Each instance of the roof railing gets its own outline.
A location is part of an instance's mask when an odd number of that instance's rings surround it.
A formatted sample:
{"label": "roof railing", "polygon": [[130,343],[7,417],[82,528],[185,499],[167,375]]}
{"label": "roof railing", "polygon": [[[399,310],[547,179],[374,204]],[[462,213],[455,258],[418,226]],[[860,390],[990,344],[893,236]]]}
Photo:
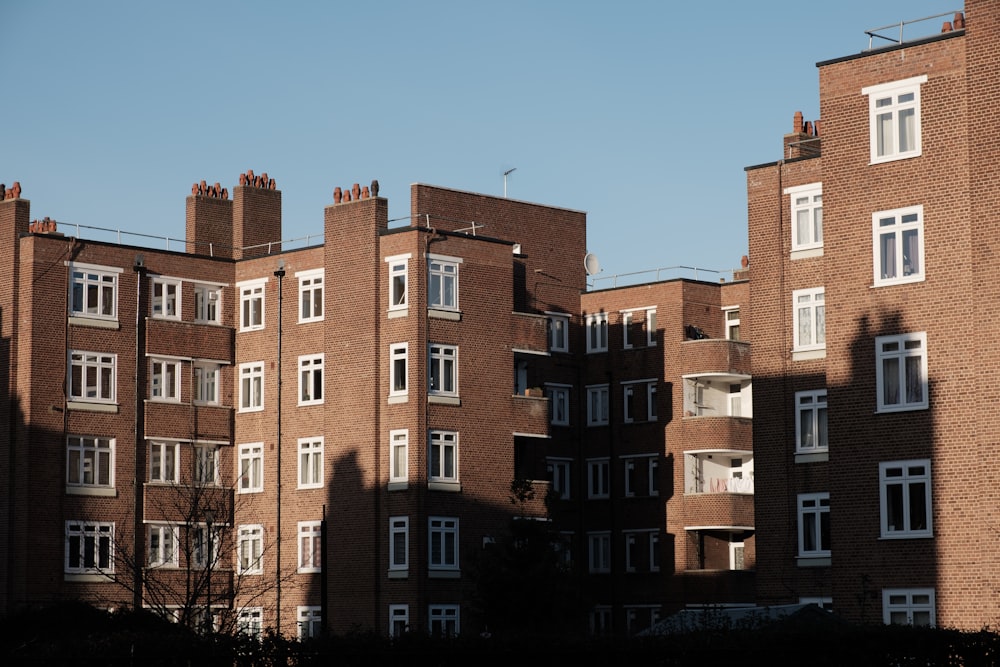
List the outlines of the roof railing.
{"label": "roof railing", "polygon": [[[957,13],[961,13],[961,9],[947,12],[917,19],[895,23],[864,31],[869,38],[868,50],[874,50],[873,42],[876,38],[887,41],[893,44],[903,44],[905,40],[904,37],[904,27],[948,16],[952,16]],[[888,36],[884,34],[879,34],[889,30],[898,31],[898,37]],[[909,41],[929,36],[934,33],[928,32],[928,34],[921,34],[917,37],[912,37],[912,32]]]}

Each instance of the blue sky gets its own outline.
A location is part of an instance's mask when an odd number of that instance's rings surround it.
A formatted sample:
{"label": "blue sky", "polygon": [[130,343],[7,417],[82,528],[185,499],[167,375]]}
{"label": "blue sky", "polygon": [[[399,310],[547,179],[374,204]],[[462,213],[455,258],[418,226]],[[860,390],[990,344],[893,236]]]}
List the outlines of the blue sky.
{"label": "blue sky", "polygon": [[[718,270],[736,267],[747,248],[744,166],[777,160],[796,109],[809,120],[819,117],[816,62],[860,52],[868,45],[865,29],[960,9],[960,1],[898,0],[660,2],[383,0],[379,2],[167,2],[4,0],[0,7],[0,61],[4,83],[0,106],[0,183],[20,181],[34,218],[183,238],[185,199],[195,181],[219,182],[231,190],[245,170],[268,173],[282,190],[284,238],[322,233],[323,207],[331,203],[333,187],[378,179],[392,218],[409,215],[409,185],[415,181],[502,196],[504,171],[515,167],[508,180],[508,197],[588,212],[588,249],[602,261],[601,288],[612,275],[679,265]],[[915,30],[936,33],[943,17]]]}

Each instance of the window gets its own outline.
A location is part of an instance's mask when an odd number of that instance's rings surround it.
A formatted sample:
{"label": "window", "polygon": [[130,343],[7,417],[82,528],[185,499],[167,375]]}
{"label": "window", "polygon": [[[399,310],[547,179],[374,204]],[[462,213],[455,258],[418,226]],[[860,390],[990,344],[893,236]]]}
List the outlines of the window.
{"label": "window", "polygon": [[724,316],[724,323],[726,335],[726,339],[736,341],[740,341],[740,311],[738,307],[723,308]]}
{"label": "window", "polygon": [[936,624],[935,601],[935,590],[931,588],[919,588],[915,589],[883,589],[883,619],[886,624],[893,624],[931,627]]}
{"label": "window", "polygon": [[294,275],[298,278],[299,308],[299,323],[322,321],[324,317],[324,270],[315,270],[298,272]]}
{"label": "window", "polygon": [[147,527],[147,564],[151,567],[178,567],[178,532],[175,526],[160,524],[152,524]]}
{"label": "window", "polygon": [[587,461],[588,469],[588,498],[608,498],[610,493],[610,464],[607,458],[600,459],[591,459]]}
{"label": "window", "polygon": [[69,395],[71,401],[102,403],[114,403],[116,398],[116,355],[76,351],[70,351],[70,360]]}
{"label": "window", "polygon": [[400,430],[393,430],[389,432],[390,444],[390,483],[395,482],[406,482],[408,479],[408,431],[404,429]]}
{"label": "window", "polygon": [[635,421],[635,414],[637,409],[635,395],[635,384],[628,384],[623,387],[624,406],[623,407],[623,421],[626,423],[631,423]]}
{"label": "window", "polygon": [[181,362],[177,360],[157,359],[151,359],[150,396],[152,400],[177,402],[181,400],[180,390]]}
{"label": "window", "polygon": [[822,184],[818,182],[784,189],[784,194],[790,194],[792,228],[792,252],[804,250],[821,249],[823,245]]}
{"label": "window", "polygon": [[433,395],[441,395],[454,396],[458,395],[457,380],[457,360],[458,348],[454,346],[433,344],[430,347],[430,359],[428,372],[429,378],[429,393]]}
{"label": "window", "polygon": [[828,450],[827,423],[827,390],[818,390],[797,392],[795,396],[796,414],[796,448],[799,453],[809,453]]}
{"label": "window", "polygon": [[446,258],[428,255],[429,284],[428,289],[428,304],[429,308],[449,310],[458,310],[458,267],[462,260],[455,258]]}
{"label": "window", "polygon": [[82,317],[102,319],[117,319],[117,279],[122,270],[115,267],[104,267],[81,264],[69,264],[70,278],[70,315]]}
{"label": "window", "polygon": [[636,572],[638,556],[638,540],[639,536],[635,533],[624,533],[625,547],[625,572]]}
{"label": "window", "polygon": [[[638,344],[644,344],[648,346],[656,346],[656,308],[643,308],[645,309],[622,311],[623,345],[624,349],[629,349]],[[636,312],[644,313],[644,317],[637,319],[635,315]]]}
{"label": "window", "polygon": [[429,482],[457,482],[458,478],[457,468],[458,444],[457,440],[458,432],[430,431]]}
{"label": "window", "polygon": [[246,331],[264,329],[264,287],[267,279],[246,283],[241,283],[237,285],[240,295],[240,331]]}
{"label": "window", "polygon": [[390,557],[389,568],[390,571],[406,571],[408,567],[409,556],[408,552],[409,542],[409,534],[408,517],[402,516],[389,517],[389,553]]}
{"label": "window", "polygon": [[928,408],[927,378],[926,332],[876,337],[876,348],[877,412],[885,412]]}
{"label": "window", "polygon": [[609,390],[608,385],[587,386],[588,426],[604,425],[608,424],[609,416],[608,406]]}
{"label": "window", "polygon": [[634,458],[630,458],[624,460],[624,495],[627,497],[634,497],[636,494],[637,483],[636,474],[636,462]]}
{"label": "window", "polygon": [[221,535],[220,528],[214,525],[210,535],[207,524],[193,525],[189,530],[192,532],[194,568],[207,568],[210,556],[212,569],[218,567],[221,553]]}
{"label": "window", "polygon": [[648,458],[648,487],[650,496],[659,496],[659,460],[656,456]]}
{"label": "window", "polygon": [[656,572],[660,571],[660,538],[659,533],[654,531],[649,533],[649,554],[650,572]]}
{"label": "window", "polygon": [[798,494],[798,530],[799,534],[798,555],[803,558],[818,557],[830,557],[830,502],[828,493]]}
{"label": "window", "polygon": [[177,442],[151,442],[149,446],[149,482],[168,483],[178,483],[179,449]]}
{"label": "window", "polygon": [[588,533],[589,572],[593,573],[608,573],[611,569],[611,537],[610,532]]}
{"label": "window", "polygon": [[193,363],[193,400],[195,403],[210,404],[219,404],[219,392],[218,394],[220,368],[219,364],[200,362]]}
{"label": "window", "polygon": [[633,341],[634,335],[632,331],[634,324],[634,315],[632,311],[622,312],[623,345],[623,349],[629,349],[633,347]]}
{"label": "window", "polygon": [[569,409],[569,386],[546,385],[546,393],[549,400],[550,408],[550,422],[554,425],[569,425],[569,419],[568,413]]}
{"label": "window", "polygon": [[549,350],[553,352],[568,352],[569,315],[549,314],[548,321]]}
{"label": "window", "polygon": [[242,363],[239,368],[240,378],[240,386],[239,390],[240,398],[240,412],[258,411],[263,410],[263,384],[264,366],[263,362]]}
{"label": "window", "polygon": [[459,523],[457,518],[429,517],[429,570],[459,570],[458,538]]}
{"label": "window", "polygon": [[612,611],[610,607],[604,606],[597,606],[590,611],[589,616],[589,625],[591,634],[596,636],[609,635],[613,632],[612,621]]}
{"label": "window", "polygon": [[298,636],[300,640],[303,640],[320,637],[322,633],[322,611],[320,606],[297,606],[298,624]]}
{"label": "window", "polygon": [[219,324],[221,320],[220,316],[221,312],[221,296],[222,292],[221,287],[212,285],[204,285],[200,284],[194,286],[195,310],[195,321],[201,323]]}
{"label": "window", "polygon": [[158,277],[152,278],[152,318],[181,319],[180,305],[181,281],[176,279]]}
{"label": "window", "polygon": [[408,293],[407,286],[409,254],[385,258],[388,264],[389,274],[389,311],[404,310],[408,307]]}
{"label": "window", "polygon": [[114,486],[114,450],[115,440],[111,438],[80,436],[68,436],[67,441],[67,473],[66,482],[68,486],[77,487],[103,487],[110,488]]}
{"label": "window", "polygon": [[920,538],[933,536],[932,526],[931,497],[930,459],[879,463],[880,483],[881,538]]}
{"label": "window", "polygon": [[299,405],[313,405],[323,403],[323,382],[324,354],[299,356]]}
{"label": "window", "polygon": [[551,490],[559,499],[566,500],[570,499],[571,495],[571,467],[572,461],[568,459],[547,459],[547,469]]}
{"label": "window", "polygon": [[874,282],[876,286],[915,282],[924,280],[923,206],[916,206],[907,208],[873,213],[873,240]]}
{"label": "window", "polygon": [[255,638],[260,638],[263,628],[263,624],[262,620],[263,610],[259,607],[247,607],[240,609],[237,618],[237,633]]}
{"label": "window", "polygon": [[303,438],[298,440],[299,453],[298,462],[298,488],[302,489],[315,488],[321,488],[324,482],[323,473],[323,460],[324,440],[323,436],[314,438]]}
{"label": "window", "polygon": [[921,155],[920,84],[927,82],[927,76],[923,75],[904,80],[863,88],[861,94],[869,96],[870,130],[870,154],[871,164],[917,156]]}
{"label": "window", "polygon": [[407,347],[408,343],[398,343],[390,346],[390,397],[397,396],[405,396],[407,393],[407,358],[408,352]]}
{"label": "window", "polygon": [[399,638],[409,631],[409,606],[404,604],[389,605],[389,636],[393,638]]}
{"label": "window", "polygon": [[655,381],[643,380],[637,381],[623,382],[623,422],[632,423],[638,421],[656,421],[656,386]]}
{"label": "window", "polygon": [[239,493],[263,492],[263,443],[254,443],[252,444],[244,444],[239,446],[239,464],[240,468]]}
{"label": "window", "polygon": [[657,387],[655,382],[648,382],[646,385],[646,406],[647,412],[646,417],[647,421],[657,421]]}
{"label": "window", "polygon": [[430,634],[435,637],[454,637],[458,635],[460,631],[460,626],[459,605],[430,605],[428,611],[430,630]]}
{"label": "window", "polygon": [[825,314],[824,287],[793,291],[794,329],[794,347],[796,351],[825,349]]}
{"label": "window", "polygon": [[113,546],[115,524],[111,522],[66,521],[66,535],[65,572],[72,574],[100,573],[107,574],[114,572]]}
{"label": "window", "polygon": [[259,525],[241,525],[238,529],[238,573],[243,574],[261,574],[263,570],[262,558],[263,546],[263,527]]}
{"label": "window", "polygon": [[194,477],[196,483],[206,485],[216,485],[219,483],[218,476],[218,469],[219,453],[218,448],[214,445],[194,445],[194,460],[195,464]]}
{"label": "window", "polygon": [[587,342],[586,349],[587,353],[600,352],[605,352],[608,348],[608,320],[607,313],[602,312],[589,315],[586,318],[586,330]]}
{"label": "window", "polygon": [[322,549],[322,521],[298,522],[298,571],[301,573],[320,572],[322,567],[321,553]]}

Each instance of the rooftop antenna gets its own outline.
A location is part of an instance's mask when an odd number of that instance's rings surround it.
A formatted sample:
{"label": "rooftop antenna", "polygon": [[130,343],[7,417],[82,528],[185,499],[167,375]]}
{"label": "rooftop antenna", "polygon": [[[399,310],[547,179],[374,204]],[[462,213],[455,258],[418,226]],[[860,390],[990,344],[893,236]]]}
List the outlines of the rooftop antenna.
{"label": "rooftop antenna", "polygon": [[507,198],[507,183],[509,175],[516,170],[516,166],[503,172],[504,182],[504,198]]}

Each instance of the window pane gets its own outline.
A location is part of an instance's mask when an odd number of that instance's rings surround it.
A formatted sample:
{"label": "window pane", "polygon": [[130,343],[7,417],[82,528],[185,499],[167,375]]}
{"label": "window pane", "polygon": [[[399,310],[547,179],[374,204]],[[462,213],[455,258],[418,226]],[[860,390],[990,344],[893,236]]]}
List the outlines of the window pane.
{"label": "window pane", "polygon": [[922,482],[915,482],[910,484],[909,490],[910,530],[925,530],[927,527],[927,509],[925,501],[926,484]]}
{"label": "window pane", "polygon": [[906,530],[904,515],[903,484],[892,484],[886,486],[886,501],[887,523],[888,532]]}
{"label": "window pane", "polygon": [[[898,111],[899,137],[898,143],[900,152],[910,151],[915,149],[915,108],[910,108]],[[901,96],[900,100],[907,96]]]}

